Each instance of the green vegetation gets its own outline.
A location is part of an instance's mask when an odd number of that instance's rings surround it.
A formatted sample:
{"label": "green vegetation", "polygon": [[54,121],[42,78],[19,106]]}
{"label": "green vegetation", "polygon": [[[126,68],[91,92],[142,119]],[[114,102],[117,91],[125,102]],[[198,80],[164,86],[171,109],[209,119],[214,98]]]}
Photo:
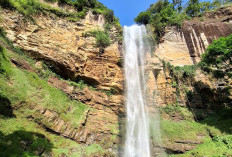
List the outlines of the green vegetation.
{"label": "green vegetation", "polygon": [[208,1],[199,2],[199,0],[189,0],[185,8],[183,4],[182,5],[182,0],[174,0],[171,2],[167,0],[160,0],[153,4],[151,5],[149,9],[148,8],[145,12],[141,12],[135,19],[135,22],[139,24],[145,24],[145,25],[149,24],[152,26],[156,41],[159,42],[160,38],[163,36],[165,27],[168,26],[174,26],[181,27],[182,22],[187,19],[189,19],[196,16],[201,16],[204,12],[215,9],[217,8],[231,3],[231,0],[227,0],[223,1],[219,0],[214,0],[212,3]]}
{"label": "green vegetation", "polygon": [[161,120],[161,131],[163,139],[174,141],[172,140],[197,140],[197,134],[202,134],[207,135],[207,131],[205,127],[205,125],[202,125],[196,122],[192,121],[184,121],[176,122],[169,120]]}
{"label": "green vegetation", "polygon": [[190,79],[194,77],[196,75],[196,71],[199,66],[200,65],[187,65],[180,67],[182,66],[174,66],[169,63],[170,62],[166,62],[163,60],[162,62],[165,70],[168,70],[171,76],[177,81],[181,79],[183,80],[184,79],[188,79],[188,78]]}
{"label": "green vegetation", "polygon": [[61,9],[57,8],[55,8],[47,4],[43,3],[38,0],[0,0],[0,4],[3,8],[7,8],[12,10],[16,10],[22,14],[26,17],[34,21],[33,16],[37,14],[47,14],[47,12],[53,13],[57,15],[57,16],[66,17],[71,20],[74,21],[78,21],[79,18],[84,18],[88,10],[90,10],[95,14],[103,14],[107,22],[108,23],[116,26],[120,26],[118,18],[114,17],[114,12],[103,5],[103,4],[96,0],[47,0],[45,1],[53,3],[57,2],[60,4],[64,4],[72,6],[76,9],[76,12],[70,13],[72,12],[67,12]]}
{"label": "green vegetation", "polygon": [[96,40],[96,46],[99,47],[105,48],[105,47],[109,46],[111,42],[109,36],[108,32],[106,31],[96,30],[92,30],[94,31],[86,32],[87,33],[83,36],[94,36]]}
{"label": "green vegetation", "polygon": [[165,113],[169,115],[170,116],[177,114],[181,119],[190,120],[194,119],[194,115],[195,116],[193,113],[189,112],[187,108],[186,107],[182,107],[177,103],[173,104],[168,104],[164,107],[161,107],[160,110],[162,113]]}
{"label": "green vegetation", "polygon": [[104,48],[110,45],[110,39],[108,33],[101,31],[97,31],[95,35],[96,41],[97,46],[99,47],[103,47]]}
{"label": "green vegetation", "polygon": [[[174,145],[177,144],[175,141],[199,141],[199,136],[203,138],[201,144],[197,144],[195,149],[188,151],[183,154],[173,155],[173,154],[169,156],[182,157],[209,156],[231,156],[232,154],[231,143],[232,145],[232,124],[231,107],[227,107],[215,110],[213,114],[206,109],[191,108],[191,103],[187,102],[188,107],[181,107],[178,103],[174,104],[169,104],[166,106],[160,108],[161,114],[163,118],[161,118],[161,132],[164,143],[170,143]],[[177,93],[177,97],[185,95],[188,102],[189,102],[195,91],[190,88],[198,89],[195,86],[194,78],[197,69],[201,68],[205,71],[210,72],[216,77],[227,77],[231,78],[231,57],[232,53],[231,48],[232,35],[229,36],[221,38],[214,42],[207,48],[206,52],[202,56],[202,61],[198,65],[178,67],[173,66],[169,63],[163,62],[164,68],[168,71],[172,78],[172,86],[176,89]],[[226,103],[227,99],[224,99],[217,97]],[[225,98],[227,94],[220,90],[220,92],[223,93]],[[229,85],[227,88],[230,89]]]}
{"label": "green vegetation", "polygon": [[171,25],[180,26],[183,20],[187,18],[187,16],[185,12],[179,12],[179,11],[175,9],[174,5],[169,2],[169,1],[164,0],[159,0],[159,1],[152,5],[150,7],[146,12],[142,12],[135,18],[135,22],[141,24],[149,24],[152,26],[153,30],[152,30],[155,34],[155,38],[158,43],[159,41],[159,39],[163,36],[165,27],[168,25]]}
{"label": "green vegetation", "polygon": [[94,144],[87,146],[83,146],[73,141],[58,135],[52,134],[46,131],[40,126],[34,122],[28,119],[23,117],[21,113],[16,113],[17,115],[16,117],[8,118],[0,121],[0,156],[5,156],[9,157],[13,156],[28,157],[34,157],[41,156],[40,154],[44,149],[43,155],[53,156],[57,157],[58,156],[63,156],[78,157],[89,156],[98,154],[103,156],[107,152],[102,149],[98,144]]}
{"label": "green vegetation", "polygon": [[34,20],[32,16],[36,15],[37,14],[42,14],[40,13],[46,14],[47,12],[51,12],[59,16],[74,16],[73,14],[69,13],[67,13],[59,9],[55,8],[53,8],[50,6],[40,2],[39,0],[0,0],[0,4],[3,8],[7,8],[12,10],[16,10],[22,14],[27,18]]}
{"label": "green vegetation", "polygon": [[[46,82],[42,80],[34,73],[29,72],[18,69],[13,67],[7,58],[5,49],[1,48],[1,60],[0,89],[0,96],[5,97],[11,102],[12,106],[19,104],[21,104],[22,110],[29,113],[24,114],[30,114],[32,110],[29,110],[27,105],[32,104],[36,105],[40,103],[41,107],[46,107],[46,108],[57,112],[62,114],[59,115],[64,118],[62,119],[69,120],[72,124],[77,125],[82,120],[84,113],[88,108],[87,106],[78,102],[72,101],[63,93],[56,89],[50,86]],[[67,112],[69,107],[73,107],[72,108],[71,112]],[[9,84],[5,83],[8,82]],[[43,99],[40,98],[43,97]]]}
{"label": "green vegetation", "polygon": [[[203,137],[201,144],[198,144],[196,148],[183,154],[173,155],[169,155],[172,156],[180,157],[209,156],[231,156],[232,154],[231,143],[232,145],[232,122],[231,109],[229,108],[224,109],[216,111],[214,114],[209,115],[204,119],[200,121],[193,121],[193,111],[189,111],[188,108],[182,107],[178,107],[180,106],[175,107],[168,105],[167,107],[161,108],[161,115],[166,119],[161,118],[161,130],[162,138],[164,143],[170,143],[175,144],[175,141],[199,141],[199,136]],[[163,115],[167,113],[173,115],[174,113],[177,114],[184,113],[181,118],[177,121],[171,120]]]}
{"label": "green vegetation", "polygon": [[206,52],[202,55],[202,59],[200,63],[199,63],[201,66],[203,70],[213,73],[215,77],[222,77],[227,76],[232,77],[232,72],[231,68],[232,60],[232,35],[231,35],[227,37],[222,37],[215,41],[210,45],[208,47],[206,50]]}

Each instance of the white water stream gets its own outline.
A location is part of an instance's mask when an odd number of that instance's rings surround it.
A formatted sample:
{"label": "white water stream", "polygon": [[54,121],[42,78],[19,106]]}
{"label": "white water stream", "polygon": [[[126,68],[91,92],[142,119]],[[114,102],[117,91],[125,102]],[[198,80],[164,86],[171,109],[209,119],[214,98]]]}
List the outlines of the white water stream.
{"label": "white water stream", "polygon": [[148,43],[147,45],[146,38],[147,34],[145,26],[140,26],[135,25],[128,27],[124,26],[124,52],[125,66],[126,88],[126,99],[127,121],[127,127],[125,147],[124,153],[124,157],[149,157],[151,156],[149,140],[149,121],[148,114],[146,110],[146,81],[144,72],[145,58],[146,53],[151,50]]}

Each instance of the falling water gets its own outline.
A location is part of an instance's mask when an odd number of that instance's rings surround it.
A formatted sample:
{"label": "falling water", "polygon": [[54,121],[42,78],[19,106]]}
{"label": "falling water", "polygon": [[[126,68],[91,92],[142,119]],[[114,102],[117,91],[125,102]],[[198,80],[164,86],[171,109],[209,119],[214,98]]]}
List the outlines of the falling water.
{"label": "falling water", "polygon": [[125,69],[126,85],[127,91],[126,89],[127,121],[127,127],[124,157],[150,157],[151,155],[150,151],[149,136],[149,120],[148,115],[146,109],[146,93],[145,95],[146,87],[144,70],[145,60],[145,56],[146,52],[150,51],[150,48],[145,39],[147,35],[145,26],[140,26],[135,25],[128,27],[124,27],[124,47]]}

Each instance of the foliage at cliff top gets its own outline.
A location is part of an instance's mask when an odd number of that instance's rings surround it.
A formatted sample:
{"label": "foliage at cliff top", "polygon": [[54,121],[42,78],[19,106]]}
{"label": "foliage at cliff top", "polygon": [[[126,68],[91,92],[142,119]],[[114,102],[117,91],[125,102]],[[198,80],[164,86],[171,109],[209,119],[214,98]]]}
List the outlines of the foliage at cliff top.
{"label": "foliage at cliff top", "polygon": [[53,13],[59,16],[67,17],[71,17],[74,21],[75,18],[76,22],[79,18],[84,18],[88,10],[90,10],[95,14],[103,14],[105,18],[108,23],[113,24],[120,25],[119,22],[118,18],[115,17],[114,14],[113,10],[111,10],[106,7],[101,3],[96,0],[45,0],[45,1],[53,3],[58,2],[59,5],[65,4],[71,6],[75,8],[76,12],[67,12],[58,8],[55,8],[48,4],[42,3],[41,1],[37,0],[0,0],[0,5],[4,8],[6,8],[19,11],[21,13],[26,17],[30,18],[31,20],[33,15],[42,13],[45,14],[49,12]]}
{"label": "foliage at cliff top", "polygon": [[213,72],[214,76],[218,77],[222,77],[227,76],[232,77],[232,38],[232,34],[227,37],[222,37],[217,40],[213,41],[213,43],[207,47],[206,52],[202,55],[202,59],[200,63],[201,66],[203,70]]}
{"label": "foliage at cliff top", "polygon": [[232,2],[231,0],[224,0],[226,1],[219,0],[215,0],[212,2],[207,1],[199,2],[199,0],[189,0],[185,7],[182,3],[182,0],[172,0],[172,2],[171,2],[167,0],[158,0],[158,1],[150,6],[145,12],[141,12],[135,19],[135,22],[139,24],[145,24],[145,25],[149,24],[152,26],[156,41],[159,42],[160,38],[163,36],[165,27],[169,25],[170,26],[176,26],[180,27],[183,21],[187,19],[191,19],[193,17],[202,15],[205,11],[209,11],[220,7],[224,5],[226,5]]}

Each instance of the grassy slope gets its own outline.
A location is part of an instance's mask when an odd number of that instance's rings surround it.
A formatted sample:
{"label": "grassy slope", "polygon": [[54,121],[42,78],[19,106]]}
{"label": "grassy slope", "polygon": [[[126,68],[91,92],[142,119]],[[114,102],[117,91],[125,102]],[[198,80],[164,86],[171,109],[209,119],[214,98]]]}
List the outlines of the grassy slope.
{"label": "grassy slope", "polygon": [[[31,115],[36,115],[36,112],[32,108],[36,106],[41,106],[47,109],[50,109],[57,112],[63,120],[67,120],[75,126],[78,126],[79,122],[83,119],[83,113],[90,108],[89,107],[79,102],[71,100],[63,93],[57,89],[52,87],[44,80],[35,73],[20,69],[14,66],[9,60],[9,58],[17,58],[20,60],[27,59],[21,52],[20,50],[15,48],[7,39],[2,31],[0,31],[0,40],[9,46],[14,52],[6,50],[0,42],[0,156],[35,156],[36,152],[37,151],[42,148],[46,148],[45,152],[50,153],[56,156],[63,153],[69,156],[80,156],[94,154],[101,154],[105,152],[103,150],[99,145],[95,144],[88,146],[82,146],[71,140],[52,134],[48,132],[34,121],[26,118]],[[33,60],[28,59],[28,62],[33,63]],[[72,108],[70,112],[67,112],[68,108]],[[23,143],[26,143],[27,147],[25,148]],[[48,71],[43,74],[49,75]],[[70,149],[74,149],[74,151],[70,151]]]}
{"label": "grassy slope", "polygon": [[[179,109],[175,109],[175,111],[184,117],[184,120],[177,122],[169,119],[169,120],[163,118],[161,121],[161,131],[164,145],[166,141],[180,140],[185,141],[198,141],[198,135],[204,135],[203,143],[198,145],[196,148],[183,154],[177,155],[169,155],[171,156],[189,157],[212,156],[228,156],[232,155],[232,122],[231,109],[226,109],[218,112],[201,121],[195,121],[189,117],[193,117],[192,113],[187,108],[183,107],[179,107]],[[163,115],[168,114],[172,115],[172,110],[169,109],[167,113],[164,107],[161,111]]]}

